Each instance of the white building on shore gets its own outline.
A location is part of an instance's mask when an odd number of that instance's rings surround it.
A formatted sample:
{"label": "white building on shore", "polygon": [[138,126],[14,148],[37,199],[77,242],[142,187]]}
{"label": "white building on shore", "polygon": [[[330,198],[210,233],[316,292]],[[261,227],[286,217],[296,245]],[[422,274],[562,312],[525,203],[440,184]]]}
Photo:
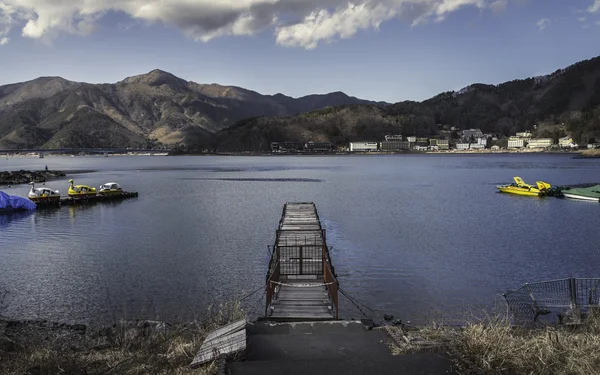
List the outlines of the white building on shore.
{"label": "white building on shore", "polygon": [[378,142],[350,142],[349,146],[349,150],[352,152],[363,152],[374,151],[378,151]]}
{"label": "white building on shore", "polygon": [[534,148],[547,148],[553,145],[553,139],[549,138],[533,138],[535,139],[531,139],[527,145],[527,147],[531,149]]}
{"label": "white building on shore", "polygon": [[529,138],[529,140],[532,136],[532,133],[528,131],[524,131],[526,132],[518,132],[516,133],[516,137],[523,138]]}
{"label": "white building on shore", "polygon": [[559,146],[562,147],[567,148],[571,148],[578,147],[578,145],[573,141],[572,137],[567,136],[559,139]]}
{"label": "white building on shore", "polygon": [[513,149],[524,148],[526,144],[526,140],[524,138],[510,137],[508,141],[508,147],[509,149]]}

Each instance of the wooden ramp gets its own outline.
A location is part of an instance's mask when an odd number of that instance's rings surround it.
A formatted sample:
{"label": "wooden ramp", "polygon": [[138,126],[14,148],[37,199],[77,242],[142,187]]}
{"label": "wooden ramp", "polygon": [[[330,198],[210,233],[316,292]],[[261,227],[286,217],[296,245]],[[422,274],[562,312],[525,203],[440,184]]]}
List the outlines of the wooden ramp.
{"label": "wooden ramp", "polygon": [[284,207],[272,253],[272,257],[267,278],[267,297],[266,316],[269,320],[282,321],[312,321],[337,319],[337,281],[333,273],[326,242],[325,233],[321,226],[317,211],[314,203],[287,203]]}
{"label": "wooden ramp", "polygon": [[196,368],[204,364],[217,358],[221,355],[235,353],[246,349],[246,319],[242,319],[222,327],[208,334],[197,354],[190,365],[192,368]]}

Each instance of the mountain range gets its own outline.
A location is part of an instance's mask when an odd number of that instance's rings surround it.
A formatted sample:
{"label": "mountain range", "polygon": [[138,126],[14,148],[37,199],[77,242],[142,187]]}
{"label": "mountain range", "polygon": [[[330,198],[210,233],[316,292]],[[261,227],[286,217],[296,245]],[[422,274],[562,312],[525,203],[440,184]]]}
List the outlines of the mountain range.
{"label": "mountain range", "polygon": [[178,146],[191,151],[205,149],[225,151],[266,151],[272,141],[329,141],[341,146],[353,141],[382,140],[386,134],[433,136],[452,128],[480,128],[483,132],[506,136],[521,131],[535,129],[535,136],[556,138],[568,134],[583,143],[600,139],[600,57],[577,63],[548,75],[511,81],[497,85],[473,84],[461,90],[442,93],[423,102],[407,101],[391,104],[355,98],[340,92],[294,98],[282,94],[266,95],[237,87],[189,82],[163,71],[157,70],[112,84],[92,84],[68,81],[59,77],[43,77],[29,82],[0,86],[0,149],[82,147],[133,147]]}
{"label": "mountain range", "polygon": [[442,93],[422,102],[406,101],[388,105],[348,105],[326,108],[293,116],[279,118],[265,117],[247,119],[217,133],[210,141],[201,146],[210,149],[228,151],[263,151],[268,149],[271,141],[330,141],[339,146],[345,146],[352,141],[381,141],[386,134],[402,134],[406,136],[430,137],[442,134],[448,137],[458,137],[458,132],[448,130],[478,128],[487,133],[496,134],[500,139],[497,145],[506,146],[508,137],[520,131],[533,130],[534,136],[553,138],[556,142],[561,136],[572,135],[575,141],[581,144],[597,142],[600,138],[600,57],[577,63],[548,75],[512,81],[497,85],[473,84],[461,90]]}
{"label": "mountain range", "polygon": [[157,145],[170,146],[177,144],[192,146],[243,119],[255,116],[288,116],[326,107],[353,104],[375,104],[370,101],[351,97],[341,92],[293,98],[282,94],[264,95],[238,87],[188,82],[162,70],[154,70],[149,73],[127,78],[114,84],[94,84],[69,81],[59,77],[41,77],[32,81],[0,86],[0,149],[87,147],[152,147]]}

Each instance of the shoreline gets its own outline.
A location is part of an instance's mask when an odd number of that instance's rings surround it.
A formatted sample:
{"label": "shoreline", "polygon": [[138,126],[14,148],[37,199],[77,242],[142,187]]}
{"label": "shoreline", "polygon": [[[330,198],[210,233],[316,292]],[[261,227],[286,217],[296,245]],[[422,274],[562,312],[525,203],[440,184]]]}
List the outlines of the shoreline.
{"label": "shoreline", "polygon": [[[600,158],[600,150],[592,149],[578,149],[580,150],[558,149],[551,150],[543,149],[506,149],[494,150],[490,149],[478,150],[465,150],[452,149],[448,150],[428,151],[405,150],[393,151],[312,151],[306,152],[302,151],[286,152],[256,151],[215,151],[211,152],[170,150],[172,151],[154,153],[142,152],[112,153],[105,156],[97,153],[83,153],[79,154],[67,153],[44,153],[45,157],[97,157],[150,156],[343,156],[366,155],[451,155],[455,154],[462,155],[514,154],[568,154],[579,155],[582,157],[596,157]],[[32,153],[22,154],[13,152],[11,153],[0,151],[0,159],[17,158],[39,158],[38,153]]]}
{"label": "shoreline", "polygon": [[[541,154],[564,155],[573,155],[577,156],[583,154],[584,150],[570,151],[561,151],[553,150],[549,151],[543,150],[455,150],[446,150],[444,151],[394,151],[386,152],[382,151],[364,152],[351,152],[347,151],[329,152],[283,152],[279,153],[267,152],[253,152],[249,151],[243,152],[217,152],[211,153],[193,152],[169,154],[169,156],[354,156],[409,155],[479,155],[502,154]],[[593,157],[591,156],[579,156],[582,157]]]}
{"label": "shoreline", "polygon": [[[576,329],[568,322],[541,324],[515,324],[505,313],[491,311],[482,318],[472,317],[461,326],[452,326],[434,321],[414,326],[397,321],[384,324],[375,324],[372,319],[327,321],[321,322],[272,322],[251,321],[234,304],[232,310],[224,311],[225,316],[214,316],[202,321],[171,322],[148,320],[120,320],[111,325],[94,327],[81,324],[68,324],[37,320],[11,320],[0,317],[0,373],[103,373],[116,370],[120,373],[130,373],[142,366],[150,373],[167,373],[212,375],[227,373],[226,369],[242,369],[247,366],[278,367],[280,373],[289,372],[294,365],[281,360],[304,353],[310,355],[302,360],[307,364],[316,363],[323,357],[315,358],[307,347],[318,347],[325,344],[326,349],[319,349],[320,356],[326,353],[332,363],[348,360],[347,354],[340,355],[340,350],[350,347],[357,352],[375,356],[386,371],[407,364],[416,371],[433,362],[437,365],[428,374],[455,374],[458,369],[464,374],[487,374],[500,375],[528,373],[534,375],[544,375],[550,373],[589,374],[588,370],[594,367],[598,345],[597,338],[600,327],[600,314],[595,310],[581,316]],[[246,319],[247,344],[241,352],[222,356],[199,367],[192,367],[192,360],[210,333],[240,319]],[[264,358],[263,354],[276,352],[283,344],[289,350]],[[252,341],[253,335],[259,335],[260,340]]]}

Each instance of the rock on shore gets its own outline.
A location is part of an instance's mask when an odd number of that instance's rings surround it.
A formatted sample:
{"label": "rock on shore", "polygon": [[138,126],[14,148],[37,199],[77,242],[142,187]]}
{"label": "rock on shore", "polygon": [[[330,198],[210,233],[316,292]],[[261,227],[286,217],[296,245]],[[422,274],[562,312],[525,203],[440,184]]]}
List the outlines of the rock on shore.
{"label": "rock on shore", "polygon": [[64,172],[55,170],[49,170],[33,171],[19,170],[21,171],[5,172],[0,172],[0,185],[10,185],[25,184],[31,182],[46,182],[48,179],[67,176]]}

